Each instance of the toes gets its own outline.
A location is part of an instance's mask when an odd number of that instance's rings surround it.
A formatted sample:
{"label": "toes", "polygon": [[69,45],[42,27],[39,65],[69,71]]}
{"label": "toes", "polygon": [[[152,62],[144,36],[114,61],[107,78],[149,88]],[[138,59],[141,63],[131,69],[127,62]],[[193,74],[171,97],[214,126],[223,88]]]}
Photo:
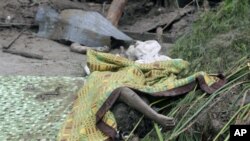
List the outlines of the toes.
{"label": "toes", "polygon": [[165,123],[167,125],[175,125],[175,120],[172,118],[167,117],[167,119]]}
{"label": "toes", "polygon": [[169,118],[169,120],[167,120],[165,124],[163,126],[164,128],[163,129],[164,131],[173,129],[175,126],[175,120],[173,118]]}

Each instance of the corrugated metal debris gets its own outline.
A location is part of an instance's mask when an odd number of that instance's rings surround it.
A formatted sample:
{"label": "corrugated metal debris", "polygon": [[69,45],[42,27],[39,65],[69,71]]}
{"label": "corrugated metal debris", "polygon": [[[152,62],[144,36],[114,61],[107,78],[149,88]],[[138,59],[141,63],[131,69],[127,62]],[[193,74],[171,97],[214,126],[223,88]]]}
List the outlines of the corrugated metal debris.
{"label": "corrugated metal debris", "polygon": [[105,46],[109,46],[111,38],[112,37],[118,40],[131,41],[132,39],[112,25],[109,21],[97,12],[93,12],[71,9],[64,10],[60,13],[49,7],[39,7],[36,17],[36,22],[39,23],[39,30],[38,34],[39,36],[55,40],[65,40],[79,43],[88,46],[92,47]]}

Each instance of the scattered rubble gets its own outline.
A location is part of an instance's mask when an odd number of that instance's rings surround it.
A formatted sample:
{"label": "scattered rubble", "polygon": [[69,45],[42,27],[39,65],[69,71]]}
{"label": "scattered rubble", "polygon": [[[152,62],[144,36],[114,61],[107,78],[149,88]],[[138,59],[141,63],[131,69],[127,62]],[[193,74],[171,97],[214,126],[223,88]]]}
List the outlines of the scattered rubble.
{"label": "scattered rubble", "polygon": [[194,11],[195,9],[192,7],[185,7],[187,8],[179,9],[175,10],[175,11],[162,14],[155,16],[151,18],[143,19],[139,21],[138,21],[134,24],[133,25],[128,27],[124,27],[126,30],[135,32],[139,33],[143,33],[151,31],[156,29],[157,27],[162,26],[163,28],[163,30],[173,23],[173,22],[178,20],[182,18],[185,15]]}

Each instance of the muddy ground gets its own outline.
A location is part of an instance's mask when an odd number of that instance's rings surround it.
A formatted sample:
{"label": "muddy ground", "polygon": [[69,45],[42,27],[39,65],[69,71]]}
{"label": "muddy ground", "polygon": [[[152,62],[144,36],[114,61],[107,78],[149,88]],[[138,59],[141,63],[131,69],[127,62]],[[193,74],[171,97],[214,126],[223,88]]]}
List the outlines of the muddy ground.
{"label": "muddy ground", "polygon": [[[0,63],[1,65],[0,70],[0,74],[5,75],[32,75],[55,76],[83,76],[83,67],[86,63],[86,59],[85,55],[74,53],[69,51],[69,47],[67,46],[50,40],[37,37],[31,31],[27,31],[12,45],[11,50],[16,50],[29,52],[41,55],[45,58],[43,60],[31,59],[8,53],[0,52]],[[20,30],[18,29],[3,29],[0,33],[0,43],[2,46],[9,43],[15,37],[19,34]]]}
{"label": "muddy ground", "polygon": [[[36,30],[29,29],[24,32],[18,40],[11,46],[10,50],[24,51],[44,56],[44,60],[31,59],[12,54],[0,52],[0,75],[32,75],[55,76],[83,76],[83,66],[85,65],[86,59],[85,55],[70,52],[68,46],[59,43],[51,40],[40,38],[36,36]],[[5,23],[8,16],[11,18],[10,23],[23,23],[30,24],[34,23],[34,18],[38,4],[34,3],[34,6],[28,5],[29,1],[22,0],[18,1],[14,0],[4,0],[0,2],[0,15],[1,23]],[[0,30],[0,48],[9,44],[21,31],[25,27],[2,27]],[[37,1],[35,2],[45,3],[48,1],[46,0]]]}
{"label": "muddy ground", "polygon": [[[11,46],[10,50],[22,51],[27,52],[38,54],[43,56],[45,58],[43,60],[31,59],[8,53],[0,52],[0,75],[32,75],[55,76],[83,76],[83,67],[86,63],[86,56],[82,54],[74,53],[69,51],[69,46],[47,39],[40,38],[36,36],[36,34],[38,27],[35,27],[24,32],[18,40]],[[48,0],[31,1],[27,0],[2,0],[0,3],[0,23],[11,23],[34,24],[34,20],[37,9],[39,5],[44,4],[50,4]],[[141,26],[136,23],[142,23],[146,24],[148,18],[156,16],[156,20],[159,15],[168,13],[169,12],[173,12],[173,10],[163,10],[153,6],[152,3],[147,3],[142,4],[135,1],[131,1],[133,2],[129,3],[120,22],[119,29],[132,29],[137,28],[134,26]],[[189,14],[178,20],[169,25],[169,27],[165,33],[172,36],[178,36],[182,35],[189,30],[191,24],[195,18],[194,14]],[[20,33],[24,26],[0,26],[0,48],[7,45]],[[174,12],[172,17],[177,15]],[[149,5],[145,9],[145,4]],[[151,32],[155,32],[153,29]]]}

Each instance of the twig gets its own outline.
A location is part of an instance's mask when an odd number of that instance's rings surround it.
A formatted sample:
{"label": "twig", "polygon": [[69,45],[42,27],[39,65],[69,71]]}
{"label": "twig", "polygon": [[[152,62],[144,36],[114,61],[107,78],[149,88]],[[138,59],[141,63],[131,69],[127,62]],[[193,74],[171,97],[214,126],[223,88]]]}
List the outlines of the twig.
{"label": "twig", "polygon": [[197,0],[195,0],[198,10],[200,9],[200,8],[199,4]]}
{"label": "twig", "polygon": [[19,38],[27,29],[28,28],[24,28],[11,42],[6,46],[3,46],[3,49],[8,49],[14,44],[17,39],[19,39]]}
{"label": "twig", "polygon": [[192,1],[183,7],[184,8],[185,8],[190,5],[195,1],[193,0]]}
{"label": "twig", "polygon": [[19,51],[5,49],[1,50],[6,53],[8,53],[22,56],[27,58],[31,58],[34,59],[43,60],[44,59],[43,56],[40,55],[27,52]]}
{"label": "twig", "polygon": [[[165,25],[162,29],[164,30],[176,20],[180,19],[181,18],[187,13],[190,11],[185,11],[183,15],[179,13],[181,12],[179,10],[178,12],[175,16],[173,21],[168,23],[168,24]],[[181,9],[184,9],[192,3],[195,1],[192,1],[189,3],[183,8]]]}
{"label": "twig", "polygon": [[39,26],[37,24],[33,24],[21,23],[6,23],[0,22],[0,27],[6,27],[19,26],[26,26],[30,27],[35,26]]}

